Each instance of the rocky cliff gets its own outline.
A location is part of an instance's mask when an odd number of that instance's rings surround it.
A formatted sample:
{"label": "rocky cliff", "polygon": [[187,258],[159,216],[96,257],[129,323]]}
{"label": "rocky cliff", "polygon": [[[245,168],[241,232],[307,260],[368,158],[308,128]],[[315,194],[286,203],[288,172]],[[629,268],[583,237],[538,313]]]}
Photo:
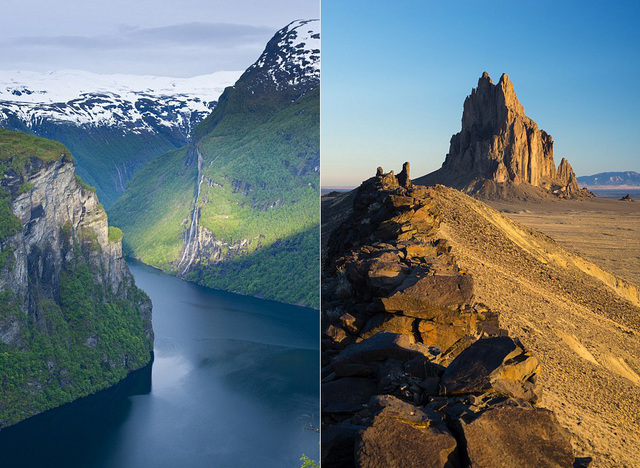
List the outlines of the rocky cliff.
{"label": "rocky cliff", "polygon": [[121,231],[108,226],[107,217],[93,189],[83,184],[74,172],[74,163],[67,149],[59,143],[0,129],[0,182],[2,221],[0,236],[0,365],[2,396],[0,400],[0,427],[104,388],[123,378],[128,372],[148,364],[152,350],[151,303],[146,295],[136,287],[122,255]]}
{"label": "rocky cliff", "polygon": [[450,148],[441,169],[416,180],[417,184],[432,185],[438,183],[489,198],[517,196],[523,198],[550,193],[563,198],[573,198],[588,194],[579,189],[574,172],[568,162],[564,158],[556,171],[553,155],[553,139],[524,113],[524,108],[519,102],[512,83],[506,74],[502,75],[496,86],[488,75],[485,71],[478,81],[478,85],[464,101],[461,131],[451,137]]}

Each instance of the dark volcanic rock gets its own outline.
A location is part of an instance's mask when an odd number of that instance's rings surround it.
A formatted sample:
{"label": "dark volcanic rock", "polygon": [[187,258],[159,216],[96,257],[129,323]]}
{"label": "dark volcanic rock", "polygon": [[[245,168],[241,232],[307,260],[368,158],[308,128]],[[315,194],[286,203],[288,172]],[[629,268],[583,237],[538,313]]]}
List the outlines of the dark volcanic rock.
{"label": "dark volcanic rock", "polygon": [[356,435],[365,427],[348,424],[338,424],[340,425],[327,426],[322,432],[322,437],[321,462],[323,466],[329,466],[335,468],[352,468],[355,462],[354,455],[354,447]]}
{"label": "dark volcanic rock", "polygon": [[431,319],[449,309],[456,308],[470,301],[473,295],[473,280],[469,275],[449,276],[422,276],[416,275],[406,279],[398,288],[396,292],[389,297],[380,299],[386,312],[392,313],[401,311],[406,315],[420,318]]}
{"label": "dark volcanic rock", "polygon": [[411,335],[413,332],[414,318],[410,317],[387,314],[388,313],[382,313],[375,316],[367,322],[362,331],[360,336],[364,339],[371,337],[380,332],[387,332]]}
{"label": "dark volcanic rock", "polygon": [[461,428],[471,466],[479,468],[493,468],[497,466],[508,468],[546,468],[557,467],[568,468],[573,466],[574,458],[569,436],[558,423],[554,414],[546,409],[517,407],[506,405],[491,408],[469,423],[462,422]]}
{"label": "dark volcanic rock", "polygon": [[413,336],[387,332],[380,332],[371,337],[350,346],[343,351],[332,361],[331,365],[336,375],[366,375],[366,369],[371,368],[380,362],[390,358],[392,359],[407,360],[418,356],[422,356],[429,353],[428,348],[424,345],[415,343]]}
{"label": "dark volcanic rock", "polygon": [[553,139],[524,113],[524,108],[519,102],[511,82],[506,74],[502,75],[496,86],[485,71],[479,80],[478,85],[465,100],[461,131],[451,138],[450,149],[440,170],[415,180],[416,184],[433,185],[439,183],[487,198],[507,196],[529,197],[536,192],[520,186],[522,184],[543,189],[540,194],[549,193],[562,197],[588,196],[588,192],[580,190],[574,173],[568,162],[564,158],[556,171],[553,155]]}

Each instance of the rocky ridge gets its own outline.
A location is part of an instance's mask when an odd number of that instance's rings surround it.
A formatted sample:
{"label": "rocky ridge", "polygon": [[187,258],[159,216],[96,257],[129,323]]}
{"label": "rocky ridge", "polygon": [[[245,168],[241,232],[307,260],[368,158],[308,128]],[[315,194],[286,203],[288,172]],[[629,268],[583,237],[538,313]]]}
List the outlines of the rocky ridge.
{"label": "rocky ridge", "polygon": [[517,339],[513,339],[499,326],[498,313],[475,299],[474,277],[460,266],[440,228],[442,216],[435,202],[437,195],[434,189],[411,184],[408,162],[397,176],[378,169],[376,176],[364,182],[352,198],[352,209],[339,225],[330,227],[322,283],[322,415],[322,462],[332,466],[488,466],[533,466],[573,466],[574,457],[568,433],[559,425],[553,413],[536,405],[541,398],[540,363]]}
{"label": "rocky ridge", "polygon": [[[122,255],[122,233],[108,226],[107,216],[94,191],[82,183],[75,174],[73,161],[66,148],[62,147],[58,157],[48,159],[30,155],[30,149],[12,157],[2,154],[0,188],[3,201],[11,211],[5,214],[13,222],[11,231],[4,231],[0,243],[2,260],[0,266],[0,345],[4,397],[0,405],[0,427],[114,384],[129,372],[148,364],[152,350],[151,301],[137,288]],[[46,145],[46,140],[1,130],[0,144],[12,138],[20,138]]]}
{"label": "rocky ridge", "polygon": [[462,127],[460,132],[452,136],[449,151],[441,169],[415,180],[416,184],[427,185],[444,184],[484,198],[539,198],[549,194],[562,198],[573,198],[589,195],[587,191],[579,188],[575,175],[568,161],[563,158],[556,171],[553,155],[553,138],[524,114],[524,108],[519,102],[509,77],[504,73],[495,86],[486,71],[478,81],[478,85],[465,100],[462,118]]}

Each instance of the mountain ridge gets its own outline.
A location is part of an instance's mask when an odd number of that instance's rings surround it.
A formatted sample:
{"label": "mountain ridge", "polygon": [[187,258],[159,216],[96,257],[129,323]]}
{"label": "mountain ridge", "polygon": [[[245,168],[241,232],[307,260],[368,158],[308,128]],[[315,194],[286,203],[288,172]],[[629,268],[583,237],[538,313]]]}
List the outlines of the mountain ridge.
{"label": "mountain ridge", "polygon": [[[145,75],[99,74],[78,70],[57,70],[43,73],[24,71],[0,71],[0,121],[8,119],[10,114],[14,114],[30,128],[39,120],[45,118],[82,125],[122,125],[126,122],[133,124],[133,129],[138,130],[153,128],[144,120],[141,100],[157,100],[160,105],[180,107],[185,114],[208,114],[224,89],[236,80],[240,73],[235,71],[220,72],[188,78],[174,78]],[[160,125],[185,125],[181,122],[159,119]],[[96,99],[93,108],[89,109],[82,104],[92,98]],[[117,110],[131,110],[130,116]]]}
{"label": "mountain ridge", "polygon": [[633,171],[613,171],[611,172],[605,172],[577,177],[578,183],[585,186],[596,188],[600,186],[605,186],[614,188],[617,187],[625,188],[629,187],[640,187],[640,173]]}

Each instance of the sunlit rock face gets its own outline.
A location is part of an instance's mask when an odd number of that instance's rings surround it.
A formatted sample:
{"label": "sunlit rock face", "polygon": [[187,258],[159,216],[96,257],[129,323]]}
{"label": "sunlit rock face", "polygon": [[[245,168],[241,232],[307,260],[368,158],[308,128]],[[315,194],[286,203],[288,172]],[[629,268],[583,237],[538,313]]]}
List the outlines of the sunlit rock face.
{"label": "sunlit rock face", "polygon": [[441,169],[415,181],[427,185],[438,183],[455,187],[471,193],[506,192],[502,188],[495,189],[496,184],[522,185],[527,184],[558,196],[574,198],[581,193],[571,166],[564,158],[556,171],[553,155],[553,138],[527,116],[515,93],[513,84],[505,73],[495,85],[485,71],[480,78],[477,86],[464,101],[461,131],[452,136],[449,151]]}

